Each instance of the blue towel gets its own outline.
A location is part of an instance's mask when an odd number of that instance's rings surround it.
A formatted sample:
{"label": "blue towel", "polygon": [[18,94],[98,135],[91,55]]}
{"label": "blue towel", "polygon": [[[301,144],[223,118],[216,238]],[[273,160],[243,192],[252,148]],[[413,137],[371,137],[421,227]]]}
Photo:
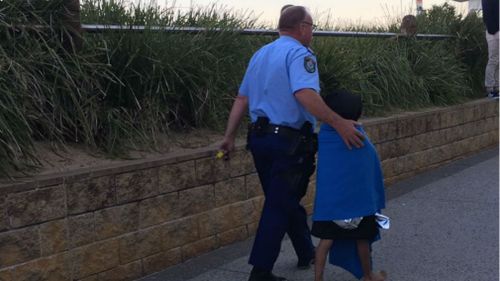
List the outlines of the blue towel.
{"label": "blue towel", "polygon": [[[313,217],[313,221],[326,221],[361,217],[374,214],[385,207],[385,198],[382,171],[376,150],[361,126],[356,128],[365,136],[363,148],[353,148],[349,150],[337,132],[327,124],[322,124],[318,139],[319,146],[318,153],[317,183]],[[355,240],[335,240],[330,253],[330,263],[341,267],[350,272],[359,279],[363,276]],[[380,238],[376,237],[373,242]]]}

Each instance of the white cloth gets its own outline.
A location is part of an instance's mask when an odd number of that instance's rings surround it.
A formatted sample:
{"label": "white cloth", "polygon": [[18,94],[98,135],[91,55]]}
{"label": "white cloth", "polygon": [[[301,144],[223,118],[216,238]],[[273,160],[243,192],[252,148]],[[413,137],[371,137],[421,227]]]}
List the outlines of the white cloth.
{"label": "white cloth", "polygon": [[485,87],[488,92],[495,90],[498,90],[499,84],[499,31],[494,34],[489,34],[486,30],[486,36],[488,47],[488,62],[486,66],[485,73]]}

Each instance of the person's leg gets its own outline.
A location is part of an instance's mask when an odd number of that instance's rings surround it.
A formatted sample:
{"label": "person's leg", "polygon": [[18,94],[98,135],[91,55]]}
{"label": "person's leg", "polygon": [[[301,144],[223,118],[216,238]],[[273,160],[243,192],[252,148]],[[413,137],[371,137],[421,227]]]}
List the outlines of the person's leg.
{"label": "person's leg", "polygon": [[357,240],[357,244],[358,256],[359,256],[363,272],[363,281],[384,281],[387,274],[383,271],[376,273],[372,272],[371,259],[370,245],[368,240]]}
{"label": "person's leg", "polygon": [[274,264],[278,257],[281,247],[281,243],[287,228],[288,215],[277,207],[274,198],[270,198],[270,196],[266,196],[265,202],[255,239],[250,256],[249,263],[255,267],[263,270],[272,271]]}
{"label": "person's leg", "polygon": [[299,201],[290,190],[288,183],[281,175],[287,170],[289,163],[289,159],[278,153],[273,153],[267,150],[252,150],[255,162],[263,188],[265,196],[265,201],[254,243],[250,256],[249,263],[259,270],[264,271],[271,272],[280,252],[281,242],[286,232],[289,228],[291,215],[298,205]]}
{"label": "person's leg", "polygon": [[300,269],[305,269],[309,268],[314,258],[314,246],[311,237],[310,229],[307,223],[307,213],[303,206],[300,203],[301,198],[306,194],[310,176],[314,170],[314,157],[307,158],[299,157],[291,157],[297,162],[288,172],[288,179],[291,189],[296,191],[295,202],[290,202],[295,206],[292,210],[290,220],[290,224],[287,233],[290,238],[298,259],[297,267]]}
{"label": "person's leg", "polygon": [[312,242],[311,235],[309,227],[307,223],[307,215],[306,211],[303,206],[302,207],[299,202],[297,209],[293,213],[290,219],[290,225],[287,231],[288,236],[289,236],[298,259],[297,267],[300,269],[308,269],[310,266],[314,258],[314,246]]}
{"label": "person's leg", "polygon": [[321,239],[318,244],[316,248],[315,257],[315,266],[314,264],[315,272],[315,281],[323,281],[323,276],[326,260],[328,253],[332,246],[333,242],[333,240]]}
{"label": "person's leg", "polygon": [[266,153],[256,148],[252,153],[254,161],[261,183],[265,197],[265,200],[249,261],[250,264],[262,271],[272,271],[273,266],[279,254],[282,240],[288,226],[284,224],[288,219],[285,213],[279,208],[279,188],[274,182],[273,168],[276,160],[272,157],[271,153]]}
{"label": "person's leg", "polygon": [[494,92],[498,93],[498,78],[499,56],[499,33],[493,34],[495,35],[489,34],[486,30],[486,36],[488,47],[488,60],[485,71],[485,86],[486,90],[489,94]]}
{"label": "person's leg", "polygon": [[368,240],[357,240],[357,245],[358,255],[360,259],[361,264],[364,276],[364,278],[369,278],[366,280],[370,280],[372,272],[371,265],[371,258],[369,244]]}

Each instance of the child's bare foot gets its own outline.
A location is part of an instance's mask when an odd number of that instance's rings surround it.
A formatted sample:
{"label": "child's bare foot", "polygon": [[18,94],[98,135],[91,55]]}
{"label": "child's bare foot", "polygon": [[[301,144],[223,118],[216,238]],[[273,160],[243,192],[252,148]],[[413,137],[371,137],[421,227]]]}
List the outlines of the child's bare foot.
{"label": "child's bare foot", "polygon": [[372,273],[370,277],[365,277],[361,280],[364,281],[385,281],[387,277],[387,273],[384,271],[379,271],[381,272],[376,272]]}

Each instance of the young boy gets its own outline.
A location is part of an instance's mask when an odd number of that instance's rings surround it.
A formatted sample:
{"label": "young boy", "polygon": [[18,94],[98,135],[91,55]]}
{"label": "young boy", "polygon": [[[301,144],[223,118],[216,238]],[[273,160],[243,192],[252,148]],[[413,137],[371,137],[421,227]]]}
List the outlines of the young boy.
{"label": "young boy", "polygon": [[[385,199],[383,181],[379,158],[373,145],[369,140],[361,126],[356,127],[365,136],[364,147],[348,149],[337,132],[327,124],[323,124],[318,135],[318,161],[316,194],[313,218],[312,235],[321,239],[316,249],[315,260],[315,281],[323,281],[323,273],[327,254],[330,252],[330,263],[344,268],[363,281],[383,281],[387,277],[384,271],[373,273],[371,262],[371,243],[379,238],[378,226],[375,214],[385,207]],[[346,92],[336,92],[325,97],[325,101],[330,108],[346,119],[357,120],[361,114],[361,97]]]}

